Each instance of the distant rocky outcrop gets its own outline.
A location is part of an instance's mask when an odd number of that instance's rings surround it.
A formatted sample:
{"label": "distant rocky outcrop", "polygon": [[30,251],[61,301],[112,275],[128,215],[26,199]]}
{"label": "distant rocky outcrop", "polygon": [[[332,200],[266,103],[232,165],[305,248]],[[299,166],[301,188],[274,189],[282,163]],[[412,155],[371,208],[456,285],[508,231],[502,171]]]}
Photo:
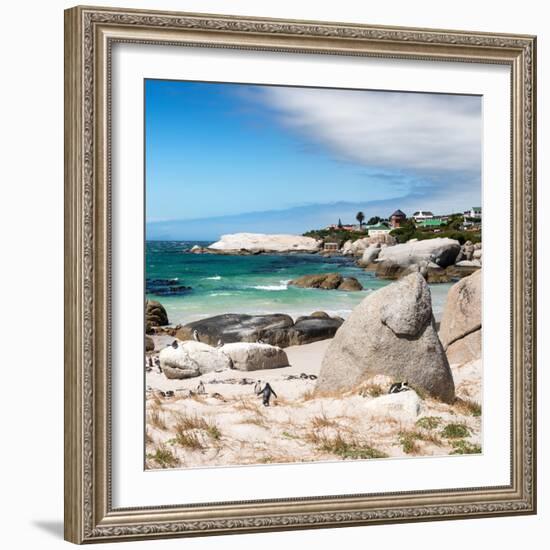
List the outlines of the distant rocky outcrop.
{"label": "distant rocky outcrop", "polygon": [[[224,254],[236,254],[275,253],[318,253],[321,247],[322,241],[309,237],[285,234],[236,233],[224,235],[216,242],[210,245],[207,250],[210,252]],[[195,253],[204,250],[199,248],[190,250]]]}
{"label": "distant rocky outcrop", "polygon": [[217,345],[219,341],[225,344],[237,342],[256,342],[261,341],[274,346],[285,347],[313,342],[333,337],[343,321],[339,318],[319,316],[319,311],[316,316],[303,316],[294,321],[290,316],[283,314],[260,315],[232,314],[219,315],[190,323],[179,328],[175,336],[181,340],[192,340],[194,331],[197,331],[200,341],[212,345]]}
{"label": "distant rocky outcrop", "polygon": [[153,300],[146,300],[145,309],[145,315],[146,333],[150,334],[153,330],[154,327],[164,326],[169,324],[167,313],[165,309],[160,302]]}
{"label": "distant rocky outcrop", "polygon": [[332,290],[359,291],[364,289],[356,278],[352,277],[344,277],[337,273],[326,273],[324,274],[319,274],[305,275],[289,282],[289,286],[295,286],[301,288],[314,288],[328,290]]}
{"label": "distant rocky outcrop", "polygon": [[169,346],[160,351],[159,356],[161,369],[167,378],[172,379],[183,379],[198,376],[206,373],[228,369],[232,367],[231,359],[219,349],[199,342],[191,341],[180,342],[176,348]]}
{"label": "distant rocky outcrop", "polygon": [[401,280],[369,295],[357,306],[335,335],[324,357],[317,385],[319,391],[349,390],[355,388],[370,377],[380,374],[392,377],[396,381],[408,381],[411,386],[421,389],[446,402],[454,400],[454,384],[448,361],[436,331],[432,310],[430,292],[425,280],[420,273],[412,273]]}
{"label": "distant rocky outcrop", "polygon": [[279,347],[266,344],[250,343],[240,342],[226,344],[220,348],[222,352],[229,357],[232,363],[232,368],[241,371],[252,371],[285,367],[289,365],[288,358],[284,350]]}
{"label": "distant rocky outcrop", "polygon": [[472,274],[462,279],[454,285],[449,290],[445,307],[441,321],[439,335],[443,346],[446,351],[450,364],[464,363],[481,357],[481,335],[482,325],[481,304],[482,284],[481,271],[478,270]]}

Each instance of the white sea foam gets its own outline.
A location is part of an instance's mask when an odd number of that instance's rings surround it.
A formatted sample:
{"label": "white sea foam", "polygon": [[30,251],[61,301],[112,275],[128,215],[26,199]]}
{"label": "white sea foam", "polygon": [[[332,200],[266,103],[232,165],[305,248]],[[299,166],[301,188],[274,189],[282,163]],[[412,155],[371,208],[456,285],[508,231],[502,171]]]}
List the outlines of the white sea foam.
{"label": "white sea foam", "polygon": [[251,288],[259,290],[276,291],[280,291],[288,289],[286,284],[281,284],[279,285],[258,285],[250,287]]}
{"label": "white sea foam", "polygon": [[222,277],[218,275],[215,276],[203,278],[206,280],[221,280]]}

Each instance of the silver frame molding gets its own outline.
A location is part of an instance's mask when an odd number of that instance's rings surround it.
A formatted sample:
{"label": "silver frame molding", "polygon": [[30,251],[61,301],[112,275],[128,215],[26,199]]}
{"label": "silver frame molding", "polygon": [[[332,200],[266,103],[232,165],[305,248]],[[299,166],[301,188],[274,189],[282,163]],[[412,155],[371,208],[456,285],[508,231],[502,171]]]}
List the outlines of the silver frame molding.
{"label": "silver frame molding", "polygon": [[[536,279],[536,212],[535,89],[536,38],[531,36],[255,18],[86,7],[74,7],[65,12],[65,486],[65,539],[80,543],[268,531],[497,516],[536,513]],[[117,42],[128,42],[307,53],[502,64],[510,67],[512,92],[512,155],[511,176],[512,200],[512,375],[511,384],[512,452],[510,485],[499,487],[252,501],[124,509],[114,509],[111,502],[110,429],[110,225],[110,132],[111,46]]]}

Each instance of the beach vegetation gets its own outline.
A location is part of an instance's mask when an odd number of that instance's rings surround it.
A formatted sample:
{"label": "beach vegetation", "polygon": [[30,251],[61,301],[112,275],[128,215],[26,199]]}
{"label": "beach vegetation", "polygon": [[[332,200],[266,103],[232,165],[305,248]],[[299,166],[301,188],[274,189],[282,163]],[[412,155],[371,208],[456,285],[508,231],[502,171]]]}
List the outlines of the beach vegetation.
{"label": "beach vegetation", "polygon": [[416,425],[420,428],[428,430],[432,430],[438,428],[441,424],[443,418],[436,416],[429,416],[420,418],[416,421]]}
{"label": "beach vegetation", "polygon": [[461,440],[452,441],[451,444],[454,450],[450,453],[454,455],[461,454],[481,454],[482,450],[481,446],[477,444],[473,444],[467,441],[460,439]]}
{"label": "beach vegetation", "polygon": [[359,391],[359,395],[366,397],[370,397],[375,398],[380,396],[386,393],[383,387],[379,384],[365,384],[361,386]]}
{"label": "beach vegetation", "polygon": [[454,406],[457,411],[467,415],[477,417],[481,416],[482,409],[481,404],[471,399],[467,399],[457,398],[455,401]]}
{"label": "beach vegetation", "polygon": [[204,447],[203,443],[199,435],[202,432],[214,440],[219,440],[221,437],[221,432],[218,426],[213,422],[207,418],[196,415],[188,415],[181,413],[175,413],[174,416],[176,420],[175,427],[176,436],[175,441],[178,445],[193,449],[199,449]]}
{"label": "beach vegetation", "polygon": [[407,454],[417,454],[420,452],[420,448],[417,443],[419,441],[430,442],[436,445],[441,445],[441,440],[434,434],[427,432],[412,430],[403,430],[398,433],[399,440],[404,452]]}
{"label": "beach vegetation", "polygon": [[168,448],[165,444],[161,444],[156,446],[154,452],[146,455],[148,459],[152,460],[156,463],[163,468],[173,467],[178,465],[179,461],[177,457],[172,450]]}
{"label": "beach vegetation", "polygon": [[367,444],[360,443],[353,439],[347,440],[341,433],[337,433],[334,437],[314,431],[309,433],[307,438],[310,443],[312,443],[321,451],[336,455],[344,459],[365,459],[384,458],[389,455]]}
{"label": "beach vegetation", "polygon": [[151,426],[161,430],[166,430],[167,426],[165,416],[158,407],[153,407],[149,412],[147,416],[147,423]]}
{"label": "beach vegetation", "polygon": [[334,420],[327,417],[326,413],[323,410],[320,414],[313,417],[310,422],[312,427],[316,429],[327,427],[332,427],[338,425]]}
{"label": "beach vegetation", "polygon": [[450,423],[444,427],[441,433],[442,436],[448,439],[455,439],[468,437],[470,435],[470,431],[468,427],[464,424],[458,423]]}

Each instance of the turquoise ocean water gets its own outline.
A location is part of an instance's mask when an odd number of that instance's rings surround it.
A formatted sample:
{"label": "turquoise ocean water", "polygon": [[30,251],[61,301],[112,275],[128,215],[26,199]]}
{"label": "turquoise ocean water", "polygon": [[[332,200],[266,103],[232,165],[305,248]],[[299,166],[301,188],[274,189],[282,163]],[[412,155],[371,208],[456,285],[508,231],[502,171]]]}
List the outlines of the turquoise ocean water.
{"label": "turquoise ocean water", "polygon": [[[285,313],[295,317],[321,310],[333,315],[347,317],[353,308],[369,293],[390,283],[376,278],[373,274],[355,266],[352,259],[341,257],[326,257],[310,254],[239,256],[205,255],[192,254],[187,251],[195,244],[203,246],[211,243],[179,241],[147,241],[146,246],[146,297],[157,300],[166,307],[171,324],[185,323],[223,313]],[[346,292],[335,290],[301,289],[287,286],[289,281],[303,274],[337,272],[343,275],[356,277],[363,284],[364,290],[360,292]],[[430,285],[435,318],[440,317],[450,284]]]}

